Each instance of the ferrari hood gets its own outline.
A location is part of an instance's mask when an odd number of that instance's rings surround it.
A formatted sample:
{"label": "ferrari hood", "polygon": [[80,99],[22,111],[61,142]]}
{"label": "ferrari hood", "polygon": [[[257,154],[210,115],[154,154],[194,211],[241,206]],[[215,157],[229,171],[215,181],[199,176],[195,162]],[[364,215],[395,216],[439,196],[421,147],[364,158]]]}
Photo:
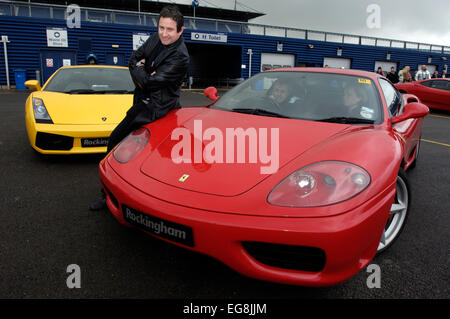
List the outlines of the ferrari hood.
{"label": "ferrari hood", "polygon": [[271,174],[276,174],[278,169],[315,145],[346,129],[348,125],[326,123],[243,114],[212,109],[205,110],[188,119],[181,114],[184,110],[180,110],[177,120],[169,119],[163,119],[168,133],[143,162],[141,169],[142,173],[161,182],[177,187],[193,191],[224,196],[233,196],[246,192]]}
{"label": "ferrari hood", "polygon": [[132,106],[133,94],[68,94],[53,92],[44,92],[34,95],[34,97],[41,98],[54,124],[87,125],[118,124],[124,117],[127,110]]}

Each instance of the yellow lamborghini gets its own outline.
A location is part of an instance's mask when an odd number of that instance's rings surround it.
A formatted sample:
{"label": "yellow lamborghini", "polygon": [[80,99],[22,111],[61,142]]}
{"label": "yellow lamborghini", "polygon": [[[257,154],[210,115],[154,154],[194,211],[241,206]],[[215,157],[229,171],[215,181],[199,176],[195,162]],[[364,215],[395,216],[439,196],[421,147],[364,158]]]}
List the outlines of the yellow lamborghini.
{"label": "yellow lamborghini", "polygon": [[25,82],[26,87],[34,90],[27,99],[25,109],[26,128],[31,146],[38,152],[46,154],[100,153],[105,152],[109,136],[118,123],[124,118],[128,109],[132,106],[134,85],[127,67],[123,67],[94,65],[96,66],[72,66],[59,68],[41,88],[37,80],[30,80]]}

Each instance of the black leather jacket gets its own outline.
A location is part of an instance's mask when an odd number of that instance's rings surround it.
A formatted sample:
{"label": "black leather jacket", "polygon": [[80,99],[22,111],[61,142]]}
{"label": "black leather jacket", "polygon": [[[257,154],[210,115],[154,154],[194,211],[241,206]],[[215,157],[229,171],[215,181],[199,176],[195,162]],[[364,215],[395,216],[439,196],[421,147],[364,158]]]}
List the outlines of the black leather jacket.
{"label": "black leather jacket", "polygon": [[[153,108],[148,112],[140,112],[137,120],[145,122],[147,120],[151,121],[164,116],[172,109],[180,107],[179,100],[181,92],[181,84],[187,72],[189,64],[189,55],[182,36],[175,42],[168,46],[164,46],[161,52],[155,58],[155,52],[161,44],[159,38],[158,33],[154,33],[142,46],[132,53],[129,62],[129,69],[133,80],[136,85],[134,100],[135,104],[143,100],[147,100],[149,108]],[[136,63],[145,58],[145,66],[136,66]]]}

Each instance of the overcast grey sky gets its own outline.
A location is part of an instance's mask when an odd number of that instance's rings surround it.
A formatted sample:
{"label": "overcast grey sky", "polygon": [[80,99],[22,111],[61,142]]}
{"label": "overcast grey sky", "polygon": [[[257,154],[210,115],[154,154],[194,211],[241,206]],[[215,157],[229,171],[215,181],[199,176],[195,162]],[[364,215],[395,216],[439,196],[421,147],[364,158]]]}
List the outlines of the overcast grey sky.
{"label": "overcast grey sky", "polygon": [[[265,16],[249,21],[255,23],[290,27],[313,30],[362,35],[433,44],[450,46],[450,0],[320,0],[238,0],[237,5],[237,10],[244,10],[242,4],[265,14]],[[235,0],[199,0],[200,5],[221,7],[234,10]],[[373,18],[374,11],[366,12],[370,4],[376,4],[380,10],[379,27],[375,25],[371,28],[367,25],[368,18]],[[160,0],[175,3],[191,4],[193,0]]]}

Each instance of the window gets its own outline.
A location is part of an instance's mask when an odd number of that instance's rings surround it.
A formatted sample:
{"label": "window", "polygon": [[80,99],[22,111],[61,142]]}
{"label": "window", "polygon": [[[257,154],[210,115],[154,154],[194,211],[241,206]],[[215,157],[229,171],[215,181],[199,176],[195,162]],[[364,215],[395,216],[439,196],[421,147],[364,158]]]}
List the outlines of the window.
{"label": "window", "polygon": [[46,91],[68,93],[72,91],[91,91],[89,93],[94,93],[97,91],[101,91],[104,93],[121,91],[125,94],[134,91],[134,85],[129,72],[126,68],[118,68],[98,67],[80,68],[74,67],[72,68],[60,69],[49,82],[43,90]]}
{"label": "window", "polygon": [[389,112],[391,116],[395,116],[401,113],[402,102],[403,100],[401,96],[398,92],[393,86],[393,85],[386,80],[379,78],[379,82],[383,92]]}
{"label": "window", "polygon": [[267,116],[270,112],[274,115],[294,119],[300,119],[316,121],[321,121],[329,119],[341,120],[346,119],[353,119],[355,124],[373,124],[379,124],[382,119],[382,108],[378,92],[372,80],[352,75],[316,72],[296,72],[292,71],[280,72],[261,72],[224,94],[211,108],[255,114],[260,113]]}
{"label": "window", "polygon": [[427,87],[444,90],[450,90],[449,88],[449,84],[450,82],[445,80],[430,80],[432,81],[427,81],[420,83],[423,85]]}

